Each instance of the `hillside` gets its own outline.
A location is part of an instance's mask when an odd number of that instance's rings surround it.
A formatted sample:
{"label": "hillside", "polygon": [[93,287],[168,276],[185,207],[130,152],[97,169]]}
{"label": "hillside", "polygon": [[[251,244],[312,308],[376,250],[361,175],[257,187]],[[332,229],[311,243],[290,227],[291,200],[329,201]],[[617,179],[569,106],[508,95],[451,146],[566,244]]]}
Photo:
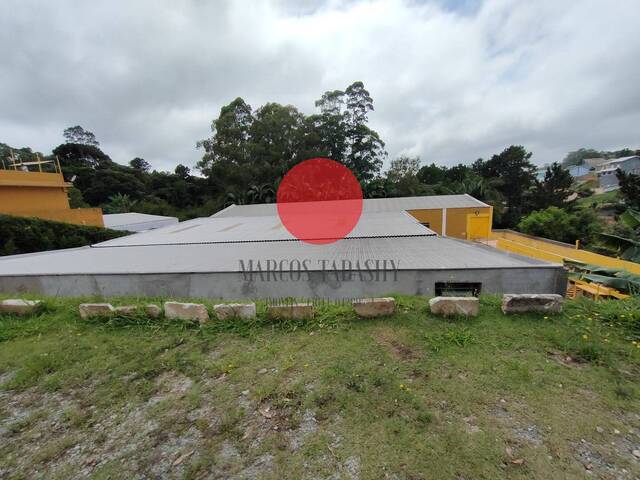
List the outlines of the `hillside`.
{"label": "hillside", "polygon": [[[640,392],[639,388],[638,301],[610,303],[569,302],[563,315],[551,318],[535,315],[504,317],[499,311],[498,298],[483,297],[481,317],[446,321],[427,314],[426,298],[398,297],[399,313],[390,318],[369,321],[355,318],[348,307],[324,305],[314,321],[275,324],[264,319],[262,304],[256,322],[212,321],[203,327],[134,317],[92,322],[81,321],[76,312],[80,299],[49,299],[42,314],[29,318],[0,317],[0,478],[341,478],[350,479],[487,478],[602,478],[636,478],[640,473]],[[115,299],[114,304],[130,303],[133,299]]]}

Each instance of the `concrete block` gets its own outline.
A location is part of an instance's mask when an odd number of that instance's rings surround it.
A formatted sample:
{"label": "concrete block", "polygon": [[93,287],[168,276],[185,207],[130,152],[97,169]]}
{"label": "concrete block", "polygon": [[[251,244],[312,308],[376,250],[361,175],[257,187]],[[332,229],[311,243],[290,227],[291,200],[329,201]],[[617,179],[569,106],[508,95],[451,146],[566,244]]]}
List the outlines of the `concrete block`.
{"label": "concrete block", "polygon": [[383,297],[381,298],[371,298],[355,300],[352,304],[357,315],[363,317],[368,317],[389,316],[395,314],[395,299],[391,297]]}
{"label": "concrete block", "polygon": [[502,300],[502,312],[505,314],[511,314],[537,312],[542,313],[561,313],[564,300],[562,296],[557,294],[504,294]]}
{"label": "concrete block", "polygon": [[158,318],[160,317],[162,313],[162,309],[158,306],[154,304],[149,304],[145,306],[145,311],[146,315],[152,318]]}
{"label": "concrete block", "polygon": [[79,305],[79,311],[81,318],[86,319],[92,317],[109,315],[114,313],[115,309],[111,304],[105,303],[85,303]]}
{"label": "concrete block", "polygon": [[10,313],[20,315],[26,315],[35,312],[35,311],[41,303],[40,301],[34,301],[19,299],[8,299],[0,302],[0,313]]}
{"label": "concrete block", "polygon": [[479,299],[474,297],[436,297],[429,300],[430,312],[435,315],[446,316],[471,316],[476,317],[479,313]]}
{"label": "concrete block", "polygon": [[201,304],[174,302],[164,302],[164,311],[166,319],[194,320],[203,323],[209,320],[209,315],[205,305]]}
{"label": "concrete block", "polygon": [[136,314],[137,310],[137,306],[128,305],[130,306],[121,306],[115,307],[114,312],[114,313],[124,315],[132,315]]}
{"label": "concrete block", "polygon": [[267,306],[267,312],[268,316],[273,318],[292,319],[298,319],[313,318],[314,312],[313,304],[307,303],[297,303],[299,304],[279,305]]}
{"label": "concrete block", "polygon": [[256,317],[256,307],[255,303],[239,304],[222,304],[214,305],[213,309],[219,319],[224,320],[230,318],[250,319]]}

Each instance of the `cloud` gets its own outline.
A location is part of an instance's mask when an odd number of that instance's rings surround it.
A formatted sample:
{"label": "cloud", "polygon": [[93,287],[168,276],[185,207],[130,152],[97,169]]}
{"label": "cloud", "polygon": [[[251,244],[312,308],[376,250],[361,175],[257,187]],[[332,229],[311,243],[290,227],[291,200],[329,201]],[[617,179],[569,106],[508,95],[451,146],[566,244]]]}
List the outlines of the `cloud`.
{"label": "cloud", "polygon": [[105,151],[122,164],[139,155],[160,169],[171,169],[178,163],[193,165],[201,156],[194,143],[209,134],[209,124],[222,106],[240,95],[255,108],[270,100],[293,105],[310,114],[320,94],[361,79],[374,97],[375,109],[370,122],[386,142],[390,158],[402,153],[420,156],[424,162],[452,164],[490,155],[512,144],[523,144],[533,152],[537,163],[561,159],[566,152],[583,146],[599,148],[640,147],[637,132],[640,115],[640,90],[636,86],[640,43],[632,39],[640,18],[640,5],[633,0],[560,2],[548,0],[525,2],[514,0],[404,2],[399,0],[347,1],[253,1],[249,2],[151,1],[46,2],[5,0],[0,5],[0,141],[47,152],[61,142],[64,127],[79,124],[95,133]]}

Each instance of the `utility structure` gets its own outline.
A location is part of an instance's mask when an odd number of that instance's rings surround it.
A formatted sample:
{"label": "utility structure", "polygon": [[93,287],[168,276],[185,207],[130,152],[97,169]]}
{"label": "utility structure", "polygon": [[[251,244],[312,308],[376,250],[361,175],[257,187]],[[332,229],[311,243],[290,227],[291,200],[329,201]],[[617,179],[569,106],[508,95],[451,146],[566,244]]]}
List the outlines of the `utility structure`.
{"label": "utility structure", "polygon": [[[58,158],[44,161],[36,152],[36,160],[25,161],[15,157],[12,150],[10,161],[7,165],[3,159],[0,171],[0,213],[15,216],[32,217],[81,225],[104,226],[101,208],[82,208],[70,209],[67,191],[73,185],[64,179]],[[30,170],[37,168],[37,172]]]}

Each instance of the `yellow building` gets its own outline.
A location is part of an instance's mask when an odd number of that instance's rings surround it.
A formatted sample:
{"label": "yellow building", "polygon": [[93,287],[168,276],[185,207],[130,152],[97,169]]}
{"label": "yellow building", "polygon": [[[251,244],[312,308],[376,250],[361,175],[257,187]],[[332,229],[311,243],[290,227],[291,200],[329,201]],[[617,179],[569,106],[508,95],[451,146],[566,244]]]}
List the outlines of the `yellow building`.
{"label": "yellow building", "polygon": [[459,195],[443,195],[393,198],[373,199],[364,200],[363,212],[390,211],[405,211],[439,235],[443,236],[469,240],[489,239],[491,234],[493,207],[466,194]]}
{"label": "yellow building", "polygon": [[[101,208],[86,208],[70,209],[67,191],[72,185],[64,180],[63,176],[57,165],[54,173],[40,171],[36,172],[29,171],[23,166],[24,170],[12,170],[0,169],[0,213],[14,216],[33,217],[81,225],[104,226]],[[29,162],[40,166],[43,164],[52,162]],[[15,164],[16,167],[27,164]]]}

